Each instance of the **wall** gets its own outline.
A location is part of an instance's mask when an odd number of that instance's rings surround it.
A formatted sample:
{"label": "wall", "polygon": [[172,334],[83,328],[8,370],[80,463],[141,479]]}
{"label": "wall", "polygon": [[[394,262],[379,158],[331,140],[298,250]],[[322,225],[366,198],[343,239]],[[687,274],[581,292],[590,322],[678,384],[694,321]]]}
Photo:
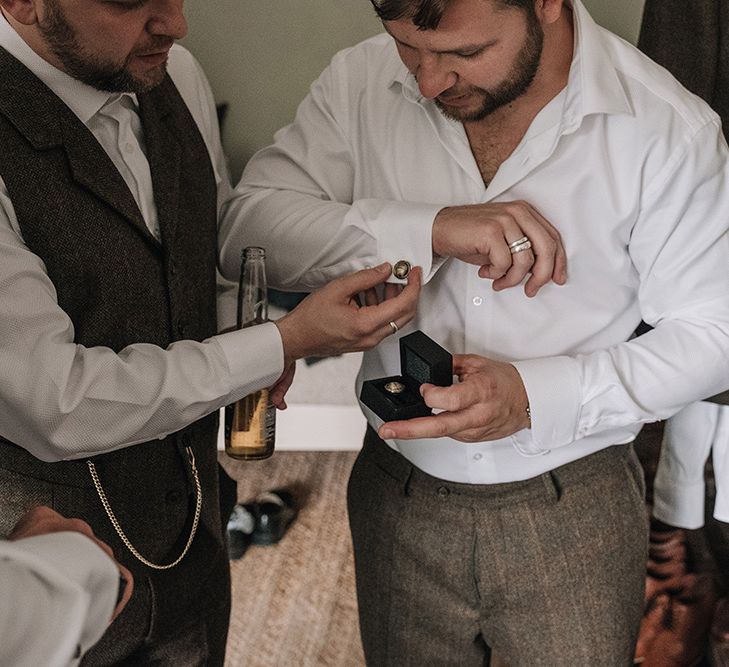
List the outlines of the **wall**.
{"label": "wall", "polygon": [[[223,138],[233,177],[237,179],[245,163],[255,150],[271,142],[273,133],[292,120],[298,103],[306,93],[312,80],[316,78],[335,52],[380,31],[381,27],[368,0],[189,0],[185,5],[190,31],[183,43],[197,56],[208,76],[217,100],[230,104],[224,128]],[[633,42],[636,41],[644,0],[584,0],[598,22]]]}

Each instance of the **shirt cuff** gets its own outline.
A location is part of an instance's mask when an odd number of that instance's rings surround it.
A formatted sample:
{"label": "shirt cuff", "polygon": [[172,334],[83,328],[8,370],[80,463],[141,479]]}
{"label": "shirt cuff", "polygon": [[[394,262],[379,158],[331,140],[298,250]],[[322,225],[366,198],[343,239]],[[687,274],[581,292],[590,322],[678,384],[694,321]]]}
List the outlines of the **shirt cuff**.
{"label": "shirt cuff", "polygon": [[703,480],[695,483],[677,482],[671,479],[657,476],[654,481],[653,498],[653,516],[663,522],[672,526],[687,529],[698,529],[704,525],[704,516],[705,485]]}
{"label": "shirt cuff", "polygon": [[[404,260],[413,267],[418,266],[423,269],[423,282],[427,282],[442,264],[446,260],[434,257],[432,247],[432,229],[434,219],[443,206],[422,203],[373,200],[358,200],[347,215],[360,215],[373,236],[377,241],[377,255],[380,260],[390,262],[393,266],[399,261]],[[398,279],[392,276],[390,282],[405,283],[407,279]]]}
{"label": "shirt cuff", "polygon": [[[521,431],[512,438],[513,444],[520,453],[527,456],[533,456],[546,453],[550,450],[572,443],[576,438],[581,402],[580,377],[578,364],[570,357],[558,356],[545,358],[516,361],[511,362],[519,373],[527,393],[531,416],[531,429]],[[555,386],[558,382],[559,391],[555,391]]]}
{"label": "shirt cuff", "polygon": [[216,336],[213,339],[219,344],[226,359],[230,375],[230,391],[229,402],[233,402],[255,391],[272,386],[282,374],[284,361],[283,346],[278,328],[272,321],[258,325]]}
{"label": "shirt cuff", "polygon": [[[65,531],[39,535],[8,542],[0,541],[0,558],[8,557],[19,563],[23,563],[39,577],[47,582],[56,594],[52,601],[65,606],[65,613],[71,615],[72,620],[65,622],[68,629],[77,624],[81,631],[70,636],[62,635],[57,638],[59,642],[78,642],[81,654],[85,652],[99,640],[106,630],[116,605],[119,583],[119,571],[115,563],[100,547],[87,537],[79,533]],[[64,652],[68,655],[74,655],[75,647],[69,643]],[[53,609],[49,609],[49,616],[57,612]]]}

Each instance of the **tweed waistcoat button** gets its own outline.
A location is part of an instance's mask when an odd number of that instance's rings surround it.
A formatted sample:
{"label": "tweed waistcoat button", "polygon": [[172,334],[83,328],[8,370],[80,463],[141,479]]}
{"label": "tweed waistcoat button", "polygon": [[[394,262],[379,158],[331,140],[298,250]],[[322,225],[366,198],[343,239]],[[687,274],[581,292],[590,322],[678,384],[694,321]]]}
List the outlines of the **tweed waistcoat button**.
{"label": "tweed waistcoat button", "polygon": [[179,489],[174,489],[167,492],[165,496],[165,501],[169,504],[174,504],[179,503],[184,496],[183,492]]}

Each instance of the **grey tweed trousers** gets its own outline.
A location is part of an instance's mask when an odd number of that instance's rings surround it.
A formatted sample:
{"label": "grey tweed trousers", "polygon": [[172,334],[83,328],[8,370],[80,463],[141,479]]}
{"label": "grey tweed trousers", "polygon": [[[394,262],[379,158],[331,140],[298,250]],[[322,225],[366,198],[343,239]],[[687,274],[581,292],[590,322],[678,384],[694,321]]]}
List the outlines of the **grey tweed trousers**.
{"label": "grey tweed trousers", "polygon": [[348,508],[354,548],[361,631],[367,664],[371,667],[488,666],[489,646],[512,667],[572,667],[576,665],[623,667],[631,664],[642,611],[648,534],[642,471],[631,445],[614,446],[524,482],[490,485],[457,484],[440,480],[418,470],[368,429],[364,446],[353,468],[348,489]]}

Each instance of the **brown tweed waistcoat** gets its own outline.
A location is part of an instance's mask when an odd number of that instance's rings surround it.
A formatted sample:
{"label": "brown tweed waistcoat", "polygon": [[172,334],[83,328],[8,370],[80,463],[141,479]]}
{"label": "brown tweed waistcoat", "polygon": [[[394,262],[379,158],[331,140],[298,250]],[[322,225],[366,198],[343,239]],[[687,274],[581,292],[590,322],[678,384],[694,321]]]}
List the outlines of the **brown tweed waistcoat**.
{"label": "brown tweed waistcoat", "polygon": [[[4,50],[0,49],[0,174],[6,183],[27,247],[42,259],[58,294],[58,302],[74,323],[76,343],[86,346],[106,346],[117,352],[132,343],[149,343],[163,347],[179,339],[201,340],[215,333],[216,185],[207,149],[193,119],[169,76],[154,90],[138,97],[162,238],[161,244],[150,234],[133,197],[120,174],[88,129],[40,80]],[[140,580],[150,579],[157,608],[170,610],[170,622],[190,604],[205,607],[205,598],[194,600],[212,571],[221,567],[223,548],[219,502],[216,448],[217,416],[213,414],[166,438],[125,448],[93,459],[112,507],[134,546],[151,561],[164,564],[177,557],[188,536],[193,491],[185,447],[193,447],[203,489],[202,523],[192,549],[181,564],[169,572],[155,573],[134,560],[115,534],[101,506],[84,460],[44,464],[22,449],[22,441],[14,444],[0,438],[0,502],[6,519],[29,506],[46,503],[66,515],[84,518]],[[180,587],[180,576],[191,585]]]}

